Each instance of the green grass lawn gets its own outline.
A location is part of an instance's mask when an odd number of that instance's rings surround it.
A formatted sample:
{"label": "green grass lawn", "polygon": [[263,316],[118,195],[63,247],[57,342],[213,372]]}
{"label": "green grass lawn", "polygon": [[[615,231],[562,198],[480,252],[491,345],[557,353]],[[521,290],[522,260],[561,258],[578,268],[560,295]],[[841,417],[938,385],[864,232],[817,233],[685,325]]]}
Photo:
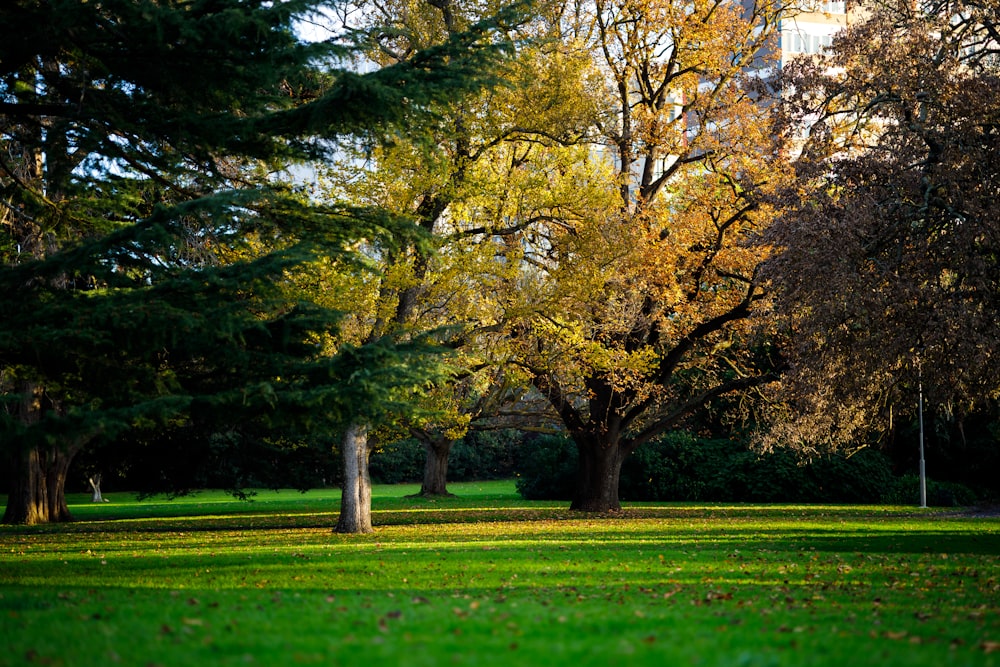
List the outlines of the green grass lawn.
{"label": "green grass lawn", "polygon": [[91,506],[83,495],[70,507],[79,520],[69,525],[0,529],[0,665],[454,665],[837,665],[1000,665],[1000,520],[900,507],[631,504],[619,518],[571,514],[562,503],[523,502],[508,482],[451,485],[458,498],[434,501],[403,498],[417,486],[376,487],[373,536],[334,535],[338,492],[260,492],[253,503],[242,503],[218,493],[143,502],[111,493],[112,503]]}

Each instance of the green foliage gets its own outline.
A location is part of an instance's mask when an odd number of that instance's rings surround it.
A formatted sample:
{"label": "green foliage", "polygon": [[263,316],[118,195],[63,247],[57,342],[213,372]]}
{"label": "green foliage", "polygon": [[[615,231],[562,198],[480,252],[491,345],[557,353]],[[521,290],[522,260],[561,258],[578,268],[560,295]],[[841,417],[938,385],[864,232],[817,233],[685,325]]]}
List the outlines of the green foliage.
{"label": "green foliage", "polygon": [[[889,460],[878,451],[864,449],[851,456],[836,454],[805,460],[787,449],[760,454],[738,441],[699,438],[687,432],[679,431],[669,434],[639,449],[623,463],[620,481],[620,494],[623,500],[642,501],[863,503],[918,503],[902,490],[918,487],[893,476]],[[547,437],[537,439],[524,446],[518,470],[517,488],[528,499],[568,499],[572,497],[577,461],[576,446],[567,438]],[[952,483],[934,483],[928,501],[934,505],[969,505],[975,503],[976,495],[966,487]]]}
{"label": "green foliage", "polygon": [[[927,478],[926,482],[927,502],[928,506],[937,507],[963,507],[973,505],[980,499],[974,491],[964,484],[953,482],[943,482]],[[918,505],[920,501],[920,477],[915,474],[906,474],[894,479],[887,485],[881,498],[882,502],[893,504]]]}
{"label": "green foliage", "polygon": [[[515,458],[520,456],[519,452],[521,436],[518,431],[506,430],[505,431],[471,432],[454,444],[449,455],[448,480],[456,482],[509,479],[514,476]],[[382,445],[372,454],[369,471],[373,482],[383,484],[418,483],[422,480],[426,455],[425,447],[415,439],[406,439]]]}
{"label": "green foliage", "polygon": [[426,454],[425,448],[418,440],[410,438],[378,446],[370,457],[369,468],[369,474],[374,484],[383,484],[419,483],[422,478]]}
{"label": "green foliage", "polygon": [[545,503],[528,503],[517,497],[510,484],[456,485],[460,499],[404,499],[412,488],[374,488],[376,536],[331,535],[336,492],[260,492],[253,503],[239,503],[219,493],[174,500],[91,505],[81,496],[73,512],[92,519],[54,528],[0,528],[0,634],[5,646],[0,665],[48,664],[221,665],[308,663],[345,665],[388,664],[410,667],[456,662],[490,666],[516,663],[582,667],[612,664],[789,667],[995,665],[998,636],[996,583],[1000,575],[1000,522],[996,519],[970,519],[929,512],[915,517],[911,508],[749,506],[737,508],[698,505],[630,507],[620,520],[600,522]]}
{"label": "green foliage", "polygon": [[472,431],[454,445],[450,455],[448,473],[449,480],[459,482],[509,479],[514,476],[515,459],[519,454],[520,445],[523,435],[514,429],[501,431]]}
{"label": "green foliage", "polygon": [[[288,193],[261,178],[263,161],[290,157],[286,135],[260,132],[254,122],[300,102],[281,92],[281,83],[310,69],[317,48],[297,42],[291,21],[314,4],[222,1],[213,3],[107,2],[6,3],[0,17],[11,37],[0,48],[0,145],[4,158],[0,176],[3,264],[0,274],[0,309],[6,316],[0,332],[0,399],[6,404],[0,420],[0,446],[9,449],[111,438],[132,427],[161,424],[211,405],[236,420],[271,407],[281,390],[275,370],[317,359],[309,332],[333,328],[337,314],[288,302],[281,283],[284,271],[308,259],[319,248],[341,255],[348,225],[331,218],[326,235],[301,242],[315,215],[289,215]],[[32,405],[29,386],[45,399]]]}
{"label": "green foliage", "polygon": [[[234,451],[302,442],[358,415],[373,423],[403,408],[446,371],[435,364],[440,349],[409,336],[404,344],[387,337],[352,347],[337,339],[340,313],[290,282],[318,258],[354,266],[368,263],[360,247],[390,251],[400,243],[419,244],[422,236],[410,217],[336,202],[319,202],[273,175],[329,155],[338,140],[374,143],[399,133],[418,134],[435,121],[429,107],[457,91],[476,90],[495,79],[489,64],[512,47],[494,31],[518,18],[517,10],[505,10],[394,66],[362,72],[336,68],[368,38],[348,32],[325,41],[304,44],[295,35],[295,21],[326,9],[320,0],[264,0],[59,2],[5,2],[0,17],[9,38],[0,42],[0,288],[0,449],[20,458],[32,447],[72,445],[73,452],[98,440],[113,441],[131,429],[192,429],[210,451],[240,428],[251,425]],[[25,480],[25,505],[44,504],[45,490]],[[237,479],[265,481],[261,476],[231,469]],[[48,520],[24,511],[10,520]]]}
{"label": "green foliage", "polygon": [[518,491],[524,498],[532,500],[567,500],[573,497],[577,473],[578,459],[578,451],[576,446],[568,437],[555,435],[543,435],[526,439],[522,446],[518,456],[516,485]]}

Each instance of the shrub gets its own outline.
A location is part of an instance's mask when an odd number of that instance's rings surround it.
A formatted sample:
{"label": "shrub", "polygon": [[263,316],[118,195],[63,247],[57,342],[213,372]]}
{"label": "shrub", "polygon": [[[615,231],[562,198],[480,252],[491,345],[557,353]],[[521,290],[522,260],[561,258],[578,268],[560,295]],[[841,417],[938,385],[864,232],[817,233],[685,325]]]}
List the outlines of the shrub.
{"label": "shrub", "polygon": [[425,447],[416,439],[410,438],[382,445],[372,453],[369,463],[369,474],[373,483],[386,484],[412,483],[422,481],[423,473],[426,457]]}
{"label": "shrub", "polygon": [[453,446],[449,460],[448,481],[472,481],[506,479],[514,478],[515,458],[522,436],[520,432],[512,430],[471,432]]}
{"label": "shrub", "polygon": [[727,485],[727,470],[735,464],[734,458],[746,453],[724,440],[700,440],[688,432],[676,431],[640,448],[624,462],[619,490],[622,499],[635,501],[678,500],[707,501],[724,495]]}
{"label": "shrub", "polygon": [[[620,497],[627,501],[764,502],[817,502],[878,503],[893,480],[889,460],[878,451],[864,449],[852,456],[832,455],[804,461],[793,451],[780,450],[764,454],[753,451],[744,443],[736,440],[702,439],[688,432],[676,431],[643,446],[623,463],[619,488]],[[577,460],[577,449],[568,437],[543,437],[523,446],[519,461],[517,486],[522,496],[529,499],[567,499],[572,497]]]}
{"label": "shrub", "polygon": [[522,443],[517,458],[517,469],[516,488],[523,498],[533,500],[569,500],[573,497],[578,459],[578,452],[575,444],[568,437],[559,435],[545,435],[526,438]]}
{"label": "shrub", "polygon": [[816,460],[811,467],[811,473],[816,480],[818,493],[817,502],[874,503],[880,502],[887,487],[893,483],[894,478],[891,468],[891,462],[883,453],[866,447],[851,456],[831,455]]}
{"label": "shrub", "polygon": [[[520,432],[509,430],[490,432],[471,432],[453,446],[449,456],[448,481],[473,481],[511,478],[515,476],[514,465],[516,452],[519,445]],[[400,483],[418,483],[422,481],[426,457],[425,448],[418,440],[411,438],[380,446],[371,456],[369,470],[373,483],[393,484]]]}
{"label": "shrub", "polygon": [[[977,494],[967,486],[959,483],[949,482],[939,482],[928,478],[927,483],[927,506],[949,507],[974,505],[977,500]],[[920,501],[920,480],[917,474],[907,474],[894,479],[885,489],[880,500],[886,504],[909,505],[918,505]]]}

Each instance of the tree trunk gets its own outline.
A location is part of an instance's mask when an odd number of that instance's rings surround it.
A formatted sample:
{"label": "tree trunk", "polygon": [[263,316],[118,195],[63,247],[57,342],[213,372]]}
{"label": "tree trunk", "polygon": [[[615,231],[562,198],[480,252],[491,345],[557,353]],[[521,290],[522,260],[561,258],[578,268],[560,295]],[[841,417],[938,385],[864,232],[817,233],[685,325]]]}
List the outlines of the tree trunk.
{"label": "tree trunk", "polygon": [[368,425],[354,423],[349,426],[343,438],[342,447],[344,466],[344,477],[340,516],[335,531],[339,533],[373,533],[371,518],[371,485],[368,466],[370,451],[368,440]]}
{"label": "tree trunk", "polygon": [[454,439],[443,437],[422,440],[427,453],[422,484],[419,496],[448,496],[452,495],[447,491],[447,473],[450,451],[455,443]]}
{"label": "tree trunk", "polygon": [[65,497],[65,484],[70,464],[79,446],[71,446],[65,449],[54,447],[38,447],[12,452],[9,458],[12,480],[6,508],[2,521],[3,523],[32,525],[36,524],[73,521]]}
{"label": "tree trunk", "polygon": [[579,460],[576,486],[571,506],[572,510],[592,512],[616,512],[621,510],[618,492],[621,468],[626,454],[620,443],[616,442],[611,443],[605,442],[598,438],[592,436],[584,438],[575,438],[579,453]]}
{"label": "tree trunk", "polygon": [[87,478],[92,490],[92,502],[95,503],[107,502],[108,501],[102,497],[101,488],[102,475],[99,473],[95,473]]}
{"label": "tree trunk", "polygon": [[[10,490],[2,523],[29,525],[54,522],[66,522],[72,520],[65,498],[65,484],[72,459],[88,439],[83,438],[64,446],[38,445],[26,448],[15,446],[9,454]],[[44,392],[36,382],[24,382],[20,389],[23,397],[18,407],[18,419],[29,429],[37,424],[41,417]]]}

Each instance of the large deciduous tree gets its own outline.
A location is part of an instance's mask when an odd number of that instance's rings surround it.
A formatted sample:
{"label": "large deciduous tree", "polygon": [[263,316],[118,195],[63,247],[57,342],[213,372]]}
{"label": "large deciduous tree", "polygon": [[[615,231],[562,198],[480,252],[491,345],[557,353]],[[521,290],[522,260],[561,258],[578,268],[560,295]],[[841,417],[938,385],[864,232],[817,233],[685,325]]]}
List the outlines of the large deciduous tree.
{"label": "large deciduous tree", "polygon": [[[412,419],[402,425],[422,439],[428,449],[424,490],[428,493],[444,492],[448,450],[455,438],[464,431],[470,415],[460,414],[472,367],[494,364],[503,354],[490,349],[498,343],[498,293],[511,270],[498,266],[492,238],[515,235],[521,222],[505,219],[503,198],[524,185],[493,179],[514,161],[527,159],[531,150],[509,150],[518,137],[545,135],[549,141],[570,141],[578,137],[583,97],[563,97],[564,85],[580,76],[580,61],[559,52],[559,44],[527,45],[525,38],[535,37],[541,23],[537,16],[517,26],[511,37],[520,41],[518,53],[495,73],[505,84],[448,100],[434,108],[439,121],[434,133],[353,155],[331,180],[331,190],[366,205],[377,205],[411,218],[430,238],[430,242],[399,247],[391,251],[372,249],[384,269],[354,290],[352,329],[357,340],[370,340],[386,335],[406,336],[441,329],[438,339],[461,349],[465,378],[436,394],[445,408],[433,419]],[[488,5],[446,0],[426,3],[361,3],[367,20],[375,25],[370,58],[387,65],[408,61],[412,53],[450,41],[492,8]],[[361,453],[346,455],[363,468],[356,478],[366,480],[367,455],[371,448],[360,434],[373,430],[368,422],[354,430],[345,452],[361,447]],[[340,524],[341,531],[369,530],[367,520]],[[377,28],[388,21],[392,30]]]}
{"label": "large deciduous tree", "polygon": [[521,238],[525,270],[520,280],[521,313],[510,321],[520,363],[538,391],[545,395],[579,449],[579,471],[572,508],[589,511],[619,510],[618,481],[623,460],[634,451],[719,395],[771,381],[777,363],[753,335],[753,322],[765,295],[757,270],[763,252],[748,243],[770,219],[765,196],[783,177],[782,159],[772,146],[769,107],[757,93],[779,17],[778,2],[733,3],[726,0],[596,0],[565,14],[563,26],[592,52],[609,104],[593,121],[599,142],[573,175],[564,169],[548,173],[554,187],[590,194],[575,205],[552,206]]}
{"label": "large deciduous tree", "polygon": [[894,414],[913,414],[921,380],[927,403],[939,414],[964,415],[996,398],[1000,308],[1000,221],[996,215],[1000,181],[1000,39],[996,2],[866,3],[864,17],[840,36],[824,66],[805,63],[787,72],[787,104],[792,125],[812,127],[798,160],[799,180],[789,195],[790,209],[766,237],[779,248],[766,271],[778,289],[777,305],[787,318],[794,367],[787,384],[790,413],[782,415],[773,437],[809,446],[865,442],[871,434],[889,428]]}
{"label": "large deciduous tree", "polygon": [[280,2],[111,0],[98,3],[17,1],[0,9],[7,35],[0,46],[0,251],[4,263],[0,274],[0,391],[2,395],[2,449],[13,478],[4,521],[34,523],[69,519],[63,488],[73,454],[96,438],[109,438],[133,426],[195,418],[218,424],[268,414],[265,420],[336,423],[352,401],[387,409],[426,378],[420,359],[386,339],[330,352],[323,339],[335,330],[336,312],[313,299],[293,298],[286,280],[292,270],[321,256],[346,257],[362,238],[389,248],[413,229],[409,221],[382,211],[315,202],[292,193],[272,171],[329,155],[339,137],[354,136],[369,142],[418,126],[428,107],[448,96],[481,85],[484,66],[498,48],[483,24],[395,65],[362,73],[336,66],[361,48],[344,37],[308,44],[295,37],[295,22],[322,6],[314,0]]}

